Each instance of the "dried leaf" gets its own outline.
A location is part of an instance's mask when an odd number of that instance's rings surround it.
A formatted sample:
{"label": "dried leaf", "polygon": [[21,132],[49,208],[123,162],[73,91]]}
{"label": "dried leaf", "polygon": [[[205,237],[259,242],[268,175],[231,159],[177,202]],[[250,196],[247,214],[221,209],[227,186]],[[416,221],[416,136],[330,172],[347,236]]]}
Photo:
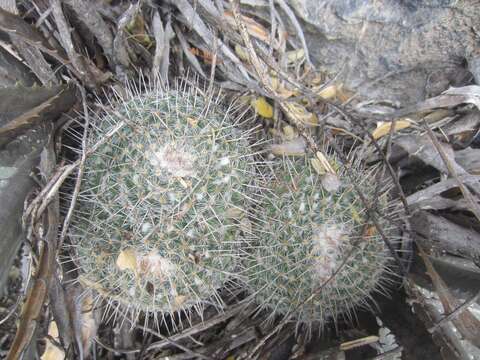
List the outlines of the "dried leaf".
{"label": "dried leaf", "polygon": [[137,13],[135,17],[131,20],[129,24],[127,24],[126,29],[132,36],[133,38],[147,48],[148,48],[152,45],[152,41],[146,31],[144,18],[141,13]]}
{"label": "dried leaf", "polygon": [[338,89],[337,85],[333,84],[326,87],[319,91],[318,91],[317,95],[322,98],[326,100],[332,99],[336,97],[339,89]]}
{"label": "dried leaf", "polygon": [[[212,53],[206,50],[203,50],[195,47],[191,47],[190,50],[191,53],[196,56],[201,58],[206,64],[212,64],[215,55]],[[221,61],[218,62],[221,63]]]}
{"label": "dried leaf", "polygon": [[[390,133],[390,130],[392,126],[393,122],[378,122],[377,124],[377,128],[373,131],[372,135],[375,140],[377,140],[386,135]],[[410,127],[412,123],[411,121],[406,119],[401,119],[403,120],[399,120],[395,121],[395,127],[393,130],[394,132],[398,130],[404,129]]]}
{"label": "dried leaf", "polygon": [[122,250],[118,256],[116,262],[117,267],[122,271],[127,270],[131,270],[135,272],[137,271],[137,256],[135,250],[131,248],[127,248],[123,250]]}
{"label": "dried leaf", "polygon": [[[254,37],[264,42],[269,42],[270,38],[269,33],[267,29],[251,18],[243,15],[241,15],[241,18],[246,27],[249,34]],[[230,26],[236,27],[236,24],[233,13],[229,11],[224,12],[224,16]]]}
{"label": "dried leaf", "polygon": [[[62,349],[57,346],[47,337],[46,339],[46,346],[45,351],[41,357],[41,360],[60,360],[65,358],[65,353]],[[59,334],[56,322],[55,321],[51,321],[48,328],[48,335],[52,337],[54,340],[59,341]]]}
{"label": "dried leaf", "polygon": [[259,97],[251,101],[251,105],[259,115],[265,118],[269,119],[273,117],[273,107],[268,103],[264,97]]}
{"label": "dried leaf", "polygon": [[318,124],[318,120],[316,116],[312,113],[306,110],[304,106],[296,102],[284,102],[284,108],[287,113],[287,115],[306,126],[307,127],[315,126]]}
{"label": "dried leaf", "polygon": [[322,165],[320,160],[317,158],[312,158],[311,160],[311,164],[315,171],[316,171],[318,175],[322,175],[326,173],[326,172]]}
{"label": "dried leaf", "polygon": [[236,54],[239,58],[240,59],[245,62],[248,63],[250,62],[250,57],[245,47],[242,46],[238,44],[235,44],[235,52]]}
{"label": "dried leaf", "polygon": [[393,117],[401,117],[412,113],[429,111],[436,108],[451,107],[466,103],[474,104],[480,110],[480,86],[476,85],[470,85],[468,86],[460,87],[456,88],[452,87],[445,91],[440,95],[399,110],[394,113]]}
{"label": "dried leaf", "polygon": [[283,83],[281,83],[275,75],[270,75],[270,81],[272,89],[275,93],[278,96],[284,99],[288,99],[290,97],[298,94],[297,91],[291,90],[286,87]]}
{"label": "dried leaf", "polygon": [[90,292],[88,295],[83,297],[82,305],[81,310],[81,337],[83,349],[84,354],[87,354],[90,347],[93,339],[97,335],[98,324],[94,316],[94,311],[93,313],[94,305],[94,299]]}
{"label": "dried leaf", "polygon": [[336,173],[334,169],[331,165],[327,158],[322,152],[318,151],[316,153],[316,157],[324,170],[324,172],[335,174]]}
{"label": "dried leaf", "polygon": [[[429,165],[446,174],[449,174],[449,170],[442,159],[441,155],[439,154],[431,140],[426,136],[420,136],[411,134],[411,135],[400,136],[395,139],[395,144],[398,145],[408,153],[422,160],[425,164]],[[440,144],[451,163],[454,169],[458,175],[463,175],[468,173],[455,161],[453,150],[449,144],[443,143]]]}

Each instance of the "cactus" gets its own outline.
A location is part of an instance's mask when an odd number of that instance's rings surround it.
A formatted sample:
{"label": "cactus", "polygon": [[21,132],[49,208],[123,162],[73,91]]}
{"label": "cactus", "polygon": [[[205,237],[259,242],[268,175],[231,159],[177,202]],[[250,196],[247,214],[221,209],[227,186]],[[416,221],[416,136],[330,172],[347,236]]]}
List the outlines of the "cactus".
{"label": "cactus", "polygon": [[391,241],[395,240],[394,230],[386,215],[392,215],[395,207],[387,198],[388,182],[381,186],[377,196],[375,171],[366,171],[356,162],[352,171],[353,180],[349,178],[334,156],[330,161],[336,164],[340,183],[338,188],[328,190],[312,164],[307,158],[294,160],[288,158],[272,163],[273,174],[265,185],[271,192],[265,196],[263,206],[264,220],[257,224],[257,231],[262,232],[245,262],[243,273],[260,309],[270,311],[268,319],[273,320],[277,314],[288,315],[300,325],[306,326],[309,331],[315,323],[321,329],[330,318],[336,321],[339,316],[352,320],[354,306],[371,306],[371,291],[385,291],[384,285],[393,279],[387,273],[392,272],[390,254],[372,222],[368,221],[365,208],[352,184],[355,183],[371,205],[377,205],[380,225]]}
{"label": "cactus", "polygon": [[201,313],[206,302],[221,306],[221,300],[217,292],[236,270],[239,256],[240,242],[247,239],[239,237],[245,226],[253,185],[251,179],[255,171],[249,141],[250,132],[242,131],[238,122],[241,117],[234,105],[225,108],[220,97],[203,91],[197,86],[184,83],[164,91],[158,84],[150,85],[143,92],[130,87],[126,96],[117,95],[110,108],[93,117],[87,149],[95,149],[87,158],[76,214],[70,230],[71,248],[75,254],[81,282],[113,303],[141,311],[171,313],[181,309],[186,313],[193,309]]}

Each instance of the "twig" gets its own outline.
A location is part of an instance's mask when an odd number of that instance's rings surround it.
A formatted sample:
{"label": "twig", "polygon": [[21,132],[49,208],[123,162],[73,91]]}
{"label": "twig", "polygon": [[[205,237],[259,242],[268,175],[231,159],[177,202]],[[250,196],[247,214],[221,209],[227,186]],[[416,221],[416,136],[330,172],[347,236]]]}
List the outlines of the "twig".
{"label": "twig", "polygon": [[[198,333],[206,330],[213,326],[225,321],[234,316],[245,308],[248,305],[244,303],[241,303],[229,309],[224,313],[214,317],[208,320],[190,328],[180,333],[174,335],[169,338],[171,340],[178,341],[186,337],[190,337]],[[150,344],[147,349],[147,350],[157,349],[161,349],[169,344],[168,340],[164,340]],[[143,330],[151,333],[158,336],[156,332],[144,327],[138,327]]]}
{"label": "twig", "polygon": [[133,354],[138,353],[142,350],[138,349],[123,349],[113,348],[105,344],[97,337],[95,337],[94,340],[97,343],[102,347],[111,352],[115,352],[123,354]]}
{"label": "twig", "polygon": [[401,354],[403,350],[403,346],[399,346],[391,350],[385,352],[374,357],[369,359],[370,360],[387,360],[392,359],[391,355],[397,354]]}

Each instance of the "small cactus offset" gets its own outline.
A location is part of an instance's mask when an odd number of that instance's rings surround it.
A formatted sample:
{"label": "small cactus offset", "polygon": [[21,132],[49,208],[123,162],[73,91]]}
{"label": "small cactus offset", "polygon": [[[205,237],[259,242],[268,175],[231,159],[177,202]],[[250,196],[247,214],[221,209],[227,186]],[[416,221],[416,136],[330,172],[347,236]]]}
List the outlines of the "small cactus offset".
{"label": "small cactus offset", "polygon": [[[392,278],[388,275],[391,256],[373,222],[368,220],[366,210],[353,185],[354,181],[372,207],[377,206],[377,219],[391,242],[394,238],[392,226],[386,218],[387,214],[392,215],[393,209],[387,198],[386,190],[388,184],[379,187],[377,195],[375,171],[366,171],[356,164],[352,170],[353,182],[340,167],[338,171],[339,186],[326,185],[308,159],[285,158],[272,164],[272,177],[265,186],[271,192],[265,196],[263,205],[264,217],[262,222],[257,225],[262,233],[248,255],[243,274],[247,280],[260,309],[269,311],[272,319],[278,314],[287,315],[299,325],[306,325],[308,330],[316,323],[321,329],[330,318],[335,322],[340,315],[351,321],[355,306],[370,306],[372,291],[384,291],[384,285]],[[330,161],[336,162],[333,156]]]}
{"label": "small cactus offset", "polygon": [[[80,281],[111,301],[135,310],[169,313],[179,310],[187,312],[194,309],[201,313],[204,302],[222,305],[217,291],[237,269],[240,245],[247,215],[252,189],[251,179],[255,172],[249,142],[249,133],[240,130],[232,110],[223,107],[219,98],[205,92],[196,85],[184,84],[165,91],[158,85],[149,86],[142,92],[130,89],[127,96],[120,96],[102,114],[94,116],[88,148],[96,150],[87,157],[76,216],[70,230],[71,246],[77,257],[76,262],[80,272]],[[102,144],[102,138],[111,137]]]}

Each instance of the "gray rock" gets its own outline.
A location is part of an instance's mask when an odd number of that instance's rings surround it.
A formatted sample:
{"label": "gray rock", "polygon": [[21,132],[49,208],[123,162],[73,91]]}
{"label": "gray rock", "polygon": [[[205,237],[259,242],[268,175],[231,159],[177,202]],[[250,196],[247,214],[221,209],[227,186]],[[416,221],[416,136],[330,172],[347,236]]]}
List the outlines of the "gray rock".
{"label": "gray rock", "polygon": [[312,61],[330,73],[340,72],[340,79],[350,88],[358,91],[360,95],[370,99],[388,99],[407,105],[437,94],[452,85],[457,85],[469,77],[465,64],[465,60],[478,44],[478,37],[472,29],[477,28],[480,9],[474,2],[449,0],[387,0],[383,1],[367,0],[289,0],[289,4],[294,8],[297,14],[306,24],[306,37]]}

